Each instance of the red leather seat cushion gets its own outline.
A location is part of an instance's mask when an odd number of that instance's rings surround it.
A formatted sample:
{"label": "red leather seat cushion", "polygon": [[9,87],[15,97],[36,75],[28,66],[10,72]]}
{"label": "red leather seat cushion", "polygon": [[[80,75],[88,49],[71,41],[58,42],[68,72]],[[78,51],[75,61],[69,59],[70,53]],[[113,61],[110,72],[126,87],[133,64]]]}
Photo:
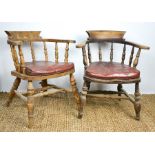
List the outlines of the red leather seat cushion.
{"label": "red leather seat cushion", "polygon": [[139,71],[135,68],[131,67],[127,65],[124,65],[120,63],[114,62],[94,62],[90,64],[86,70],[86,76],[94,78],[107,80],[114,79],[126,80],[131,79],[139,78],[140,76],[140,71]]}
{"label": "red leather seat cushion", "polygon": [[39,75],[40,76],[48,75],[52,75],[54,74],[66,72],[71,70],[74,69],[74,64],[72,63],[65,63],[61,62],[57,63],[49,61],[45,62],[47,61],[38,61],[34,62],[26,62],[25,65],[26,63],[26,67],[25,71],[27,75],[35,76]]}

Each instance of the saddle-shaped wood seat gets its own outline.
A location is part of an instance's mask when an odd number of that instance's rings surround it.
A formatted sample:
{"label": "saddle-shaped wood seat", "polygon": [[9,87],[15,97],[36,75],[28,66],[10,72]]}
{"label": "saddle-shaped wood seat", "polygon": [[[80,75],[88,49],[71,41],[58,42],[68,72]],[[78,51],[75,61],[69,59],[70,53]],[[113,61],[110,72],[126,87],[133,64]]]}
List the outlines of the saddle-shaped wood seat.
{"label": "saddle-shaped wood seat", "polygon": [[25,71],[27,75],[36,76],[43,76],[57,74],[67,72],[71,70],[74,70],[74,64],[72,63],[67,63],[61,62],[57,63],[49,61],[37,61],[35,62],[26,62],[25,64],[26,68],[25,66]]}
{"label": "saddle-shaped wood seat", "polygon": [[98,79],[108,80],[115,79],[126,80],[131,79],[135,79],[140,77],[140,71],[135,68],[131,67],[127,65],[115,62],[94,62],[90,64],[91,65],[87,67],[86,72],[86,76]]}

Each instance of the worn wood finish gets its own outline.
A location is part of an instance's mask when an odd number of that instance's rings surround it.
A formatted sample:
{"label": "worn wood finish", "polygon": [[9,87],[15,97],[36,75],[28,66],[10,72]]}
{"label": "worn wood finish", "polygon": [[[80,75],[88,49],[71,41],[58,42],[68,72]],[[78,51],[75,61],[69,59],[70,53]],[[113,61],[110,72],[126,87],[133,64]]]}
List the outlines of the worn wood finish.
{"label": "worn wood finish", "polygon": [[58,51],[58,43],[56,41],[55,46],[55,62],[58,63],[59,56]]}
{"label": "worn wood finish", "polygon": [[70,74],[70,82],[71,84],[74,97],[77,103],[78,111],[78,118],[82,118],[83,114],[83,108],[80,96],[79,97],[78,89],[77,88],[75,79],[73,74],[74,73]]}
{"label": "worn wood finish", "polygon": [[122,56],[122,62],[120,63],[124,64],[126,53],[126,44],[124,44]]}
{"label": "worn wood finish", "polygon": [[139,86],[139,82],[138,82],[136,83],[135,84],[135,101],[134,106],[136,115],[136,119],[139,120],[140,120],[140,112],[141,108],[140,99],[141,94],[140,93]]}
{"label": "worn wood finish", "polygon": [[99,60],[101,63],[102,59],[102,53],[101,49],[101,45],[100,42],[98,46],[99,54]]}
{"label": "worn wood finish", "polygon": [[31,54],[33,62],[35,62],[36,58],[35,59],[35,54],[33,44],[34,43],[30,41],[29,44],[30,44]]}
{"label": "worn wood finish", "polygon": [[87,46],[88,46],[88,55],[89,63],[91,63],[92,62],[91,55],[90,47],[89,42]]}
{"label": "worn wood finish", "polygon": [[[140,108],[141,110],[140,101],[140,97],[139,88],[140,78],[137,78],[128,80],[124,79],[125,80],[117,79],[106,80],[94,78],[85,75],[84,73],[84,82],[81,94],[83,103],[86,104],[86,100],[87,96],[97,97],[116,98],[120,100],[121,99],[127,99],[131,101],[134,105],[135,110],[136,114],[136,119],[139,120],[140,118]],[[97,30],[93,31],[87,31],[87,32],[89,36],[87,40],[87,41],[77,45],[76,47],[82,49],[83,58],[83,62],[85,70],[87,69],[92,62],[93,61],[88,61],[91,63],[89,64],[88,65],[87,58],[91,59],[90,54],[90,44],[100,44],[107,43],[111,44],[110,55],[110,62],[114,61],[113,60],[113,48],[114,44],[118,44],[123,45],[121,61],[120,63],[123,64],[121,65],[125,64],[126,54],[126,50],[127,46],[131,46],[131,53],[129,59],[128,58],[129,62],[127,65],[132,66],[136,68],[137,67],[140,55],[142,49],[144,49],[148,50],[150,48],[147,46],[138,44],[133,42],[127,41],[123,38],[123,36],[125,32],[117,31],[112,31]],[[106,93],[106,97],[104,91],[103,94],[97,92],[93,93],[89,91],[90,84],[91,82],[95,83],[110,84],[117,84],[117,92],[118,96],[111,97],[111,96]],[[131,84],[134,83],[135,85],[135,98],[134,98],[127,93],[123,88],[122,84]],[[101,49],[99,46],[99,61],[101,61]],[[136,55],[134,59],[134,54],[135,48],[138,48],[138,53],[137,51]],[[84,47],[88,46],[89,48],[88,47],[88,52],[86,51],[87,49]],[[116,92],[111,93],[110,91],[109,94],[115,94]]]}
{"label": "worn wood finish", "polygon": [[65,53],[65,57],[64,62],[67,63],[68,63],[68,59],[69,53],[68,54],[69,48],[69,43],[66,43]]}
{"label": "worn wood finish", "polygon": [[112,41],[111,45],[110,58],[111,63],[113,60],[113,43]]}
{"label": "worn wood finish", "polygon": [[48,53],[47,49],[46,44],[47,43],[43,42],[44,49],[45,61],[48,61]]}
{"label": "worn wood finish", "polygon": [[34,98],[32,96],[34,92],[33,84],[32,81],[28,81],[28,85],[27,92],[28,93],[27,102],[28,116],[28,127],[31,128],[33,124],[33,118],[34,104],[33,106],[34,103],[33,102]]}
{"label": "worn wood finish", "polygon": [[[25,43],[28,43],[31,49],[32,61],[33,62],[37,61],[36,59],[34,47],[34,43],[37,42],[44,45],[42,49],[44,53],[45,57],[44,61],[48,61],[48,52],[47,48],[46,43],[51,43],[55,44],[55,62],[58,63],[59,59],[59,54],[58,43],[65,44],[66,44],[65,50],[64,61],[66,63],[68,63],[69,44],[71,43],[75,43],[75,41],[73,40],[51,39],[44,39],[40,37],[40,31],[5,31],[8,35],[8,44],[10,44],[12,56],[14,63],[14,64],[16,70],[11,72],[12,75],[16,77],[16,79],[10,92],[9,98],[6,104],[8,106],[9,106],[15,94],[21,99],[27,103],[28,115],[28,126],[30,129],[33,125],[33,120],[34,102],[34,98],[37,97],[45,96],[53,94],[60,92],[73,92],[75,98],[78,106],[78,118],[82,118],[82,113],[83,109],[76,85],[76,83],[73,75],[74,71],[74,69],[61,73],[54,74],[43,76],[42,75],[38,76],[31,76],[26,74],[25,69],[25,61],[22,49]],[[51,78],[55,78],[65,76],[70,75],[71,88],[62,88],[55,86],[57,85],[52,85],[48,84],[47,80]],[[21,81],[21,79],[24,80],[28,81],[27,92],[25,93],[18,92],[16,91]],[[33,81],[41,81],[40,85],[41,84],[42,88],[34,88],[33,85]]]}
{"label": "worn wood finish", "polygon": [[129,62],[129,66],[131,66],[133,58],[134,52],[134,47],[133,45],[131,52]]}
{"label": "worn wood finish", "polygon": [[134,67],[136,68],[138,64],[141,51],[141,49],[139,47],[137,54],[136,53],[136,58],[134,59],[133,66]]}
{"label": "worn wood finish", "polygon": [[9,106],[12,101],[14,96],[15,96],[15,90],[17,90],[19,85],[21,81],[21,79],[20,78],[16,78],[10,91],[8,100],[7,101],[5,105],[8,106]]}

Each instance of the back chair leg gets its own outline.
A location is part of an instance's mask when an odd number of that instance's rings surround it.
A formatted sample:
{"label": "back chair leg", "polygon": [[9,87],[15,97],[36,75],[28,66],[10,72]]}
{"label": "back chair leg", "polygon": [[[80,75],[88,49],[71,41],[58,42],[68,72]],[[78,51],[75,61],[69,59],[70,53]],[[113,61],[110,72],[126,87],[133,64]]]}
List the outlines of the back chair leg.
{"label": "back chair leg", "polygon": [[34,105],[33,101],[34,103],[34,98],[32,96],[34,92],[34,90],[32,81],[28,81],[28,82],[27,94],[28,92],[27,101],[28,117],[28,128],[32,128],[33,124],[33,117]]}
{"label": "back chair leg", "polygon": [[[118,96],[121,96],[122,92],[122,84],[118,84],[117,88],[118,92]],[[119,99],[120,101],[122,100],[120,99]]]}
{"label": "back chair leg", "polygon": [[79,119],[82,118],[83,114],[83,107],[80,96],[79,97],[78,89],[77,88],[75,79],[73,74],[74,73],[70,74],[70,81],[72,88],[73,94],[76,100],[78,109],[78,117]]}
{"label": "back chair leg", "polygon": [[139,86],[139,82],[135,83],[135,102],[134,107],[136,115],[136,120],[140,120],[140,112],[141,108],[140,99],[141,94],[140,93]]}
{"label": "back chair leg", "polygon": [[46,87],[48,85],[47,80],[46,78],[45,80],[43,80],[41,81],[41,85],[42,87]]}
{"label": "back chair leg", "polygon": [[16,78],[11,89],[9,94],[9,98],[6,103],[5,105],[8,107],[12,101],[15,95],[15,92],[13,91],[17,90],[21,81],[21,79],[20,78]]}
{"label": "back chair leg", "polygon": [[89,81],[85,81],[86,83],[87,88],[89,91],[90,87],[90,82]]}

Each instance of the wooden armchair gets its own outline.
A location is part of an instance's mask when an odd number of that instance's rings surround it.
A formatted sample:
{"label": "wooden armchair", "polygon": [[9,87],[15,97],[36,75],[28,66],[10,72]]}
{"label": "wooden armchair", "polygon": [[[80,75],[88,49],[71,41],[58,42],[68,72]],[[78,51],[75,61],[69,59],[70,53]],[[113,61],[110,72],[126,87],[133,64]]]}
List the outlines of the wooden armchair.
{"label": "wooden armchair", "polygon": [[[74,64],[70,62],[68,62],[68,58],[69,44],[71,43],[75,43],[75,41],[73,40],[48,39],[44,39],[40,37],[40,31],[4,31],[7,33],[8,37],[8,43],[10,46],[15,68],[16,70],[11,72],[12,75],[16,77],[12,88],[10,92],[9,98],[6,104],[8,106],[9,106],[15,94],[27,103],[28,115],[28,127],[31,128],[33,124],[33,101],[35,97],[46,96],[52,94],[54,94],[60,92],[73,92],[75,98],[77,103],[78,109],[78,118],[82,118],[82,107],[81,102],[76,85],[76,83],[75,79],[73,75],[74,71]],[[73,89],[66,89],[58,87],[57,86],[52,84],[48,84],[48,83],[47,79],[60,77],[70,75],[70,81],[72,88]],[[39,43],[42,45],[44,53],[45,59],[44,61],[37,61],[34,49],[34,44],[35,42]],[[55,60],[54,62],[50,61],[49,62],[47,47],[46,45],[47,43],[56,45],[55,46]],[[64,62],[59,62],[59,59],[58,44],[66,44],[65,51]],[[27,50],[31,50],[32,61],[28,62],[25,61],[23,51],[23,47],[25,43],[29,45],[30,46],[26,46]],[[27,80],[28,82],[27,92],[25,93],[21,93],[17,92],[18,87],[21,81],[22,80]],[[41,88],[34,89],[32,81],[41,81]]]}
{"label": "wooden armchair", "polygon": [[[140,118],[140,109],[141,111],[140,96],[139,86],[140,78],[140,71],[136,69],[136,68],[138,64],[140,54],[142,49],[149,49],[149,47],[131,42],[127,41],[123,38],[125,32],[121,31],[104,31],[100,30],[102,31],[87,31],[87,32],[89,36],[86,42],[85,42],[81,44],[77,45],[77,48],[81,48],[83,53],[83,61],[85,73],[84,74],[84,82],[82,90],[82,96],[83,102],[86,102],[86,96],[104,97],[109,98],[125,99],[129,99],[134,105],[134,107],[136,115],[136,119],[139,120]],[[117,90],[119,91],[103,91],[103,94],[99,91],[89,91],[90,85],[92,83],[113,84],[117,84]],[[114,48],[116,43],[123,47],[121,59],[121,62],[114,62],[113,59],[115,52]],[[110,58],[109,62],[103,61],[102,57],[104,58],[104,55],[102,56],[102,46],[109,44],[110,44]],[[135,85],[135,91],[134,98],[131,96],[123,89],[122,84],[130,84],[132,83],[136,84]],[[92,61],[92,59],[91,55],[95,52],[93,47],[94,43],[99,48],[97,49],[99,57],[99,61],[95,62]],[[126,57],[127,47],[127,46],[129,47],[131,52],[128,60]],[[118,96],[116,95],[108,95],[111,94],[118,94]],[[135,53],[136,48],[137,49],[138,49],[137,53]],[[127,64],[125,64],[125,60],[127,60]],[[119,50],[117,53],[118,54]]]}

